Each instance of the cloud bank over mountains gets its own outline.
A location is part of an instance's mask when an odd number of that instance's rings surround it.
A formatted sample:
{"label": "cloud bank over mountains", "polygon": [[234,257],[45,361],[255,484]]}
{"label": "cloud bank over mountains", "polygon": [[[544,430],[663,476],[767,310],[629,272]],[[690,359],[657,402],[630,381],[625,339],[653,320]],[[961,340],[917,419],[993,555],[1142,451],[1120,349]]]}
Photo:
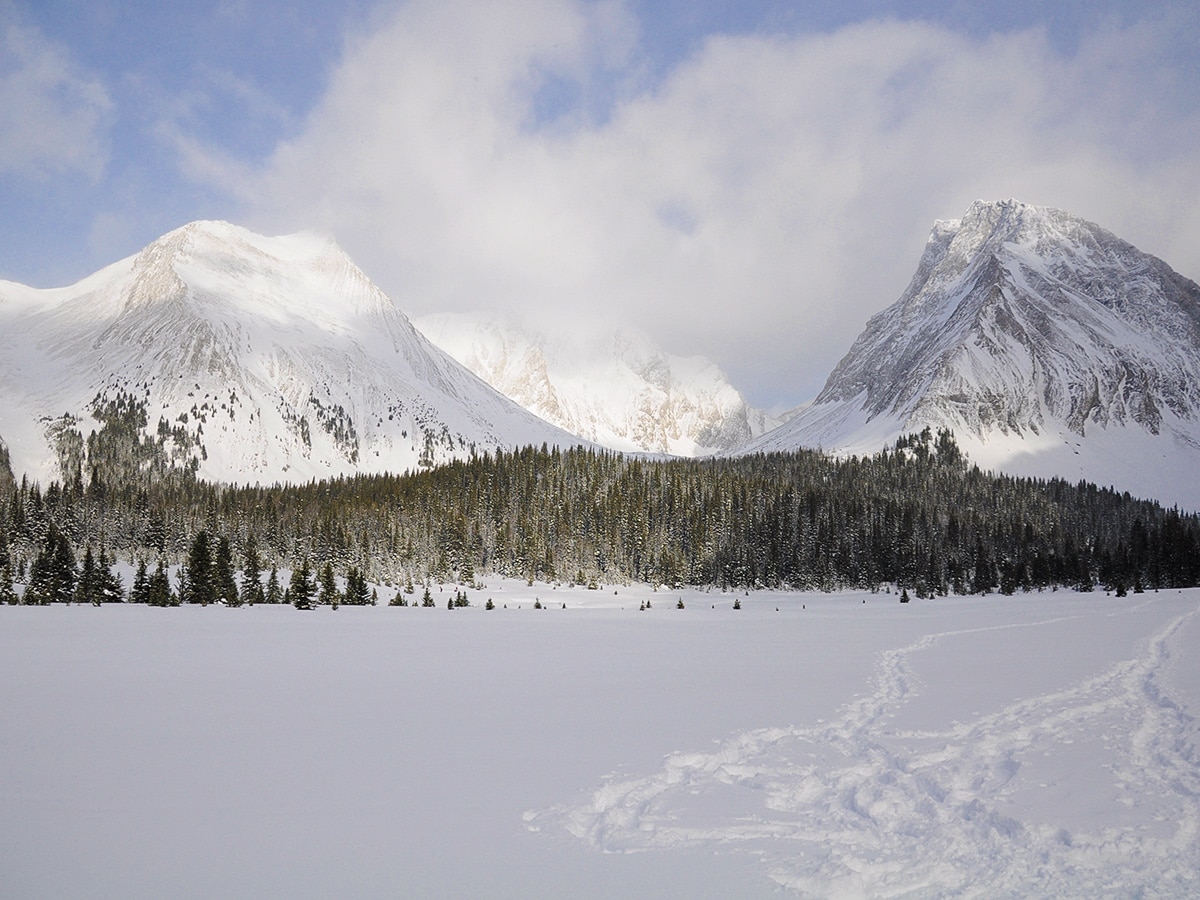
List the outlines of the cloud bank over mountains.
{"label": "cloud bank over mountains", "polygon": [[[601,317],[642,329],[671,352],[705,354],[719,363],[754,404],[778,409],[809,398],[869,317],[900,296],[933,220],[954,216],[976,199],[1016,199],[1065,209],[1108,227],[1193,279],[1200,276],[1200,88],[1190,74],[1200,18],[1180,5],[1150,8],[1132,20],[1102,19],[1066,43],[1042,27],[970,31],[931,19],[853,21],[823,30],[761,28],[710,34],[674,60],[657,54],[645,12],[628,3],[534,0],[513,4],[413,2],[375,9],[354,24],[319,93],[300,116],[281,116],[278,140],[257,155],[181,119],[161,121],[158,135],[196,191],[227,204],[222,214],[263,232],[326,229],[410,315],[490,308],[528,319]],[[88,108],[103,122],[103,96]]]}
{"label": "cloud bank over mountains", "polygon": [[[767,403],[804,399],[870,315],[899,296],[932,219],[954,215],[977,197],[1049,202],[1110,224],[1188,273],[1200,274],[1200,214],[1190,199],[1200,194],[1200,166],[1187,141],[1197,123],[1176,121],[1141,66],[1161,38],[1152,27],[1097,33],[1066,59],[1035,31],[971,40],[930,24],[867,22],[824,35],[714,38],[660,81],[621,80],[637,50],[630,23],[612,12],[547,1],[527,5],[521,30],[492,13],[410,4],[378,32],[350,47],[327,92],[297,137],[277,148],[264,171],[241,180],[247,205],[265,225],[319,219],[390,292],[416,313],[494,307],[534,317],[600,312],[640,325],[674,348],[711,355]],[[592,91],[598,82],[612,99],[599,109],[573,108],[559,117],[540,118],[548,91]]]}

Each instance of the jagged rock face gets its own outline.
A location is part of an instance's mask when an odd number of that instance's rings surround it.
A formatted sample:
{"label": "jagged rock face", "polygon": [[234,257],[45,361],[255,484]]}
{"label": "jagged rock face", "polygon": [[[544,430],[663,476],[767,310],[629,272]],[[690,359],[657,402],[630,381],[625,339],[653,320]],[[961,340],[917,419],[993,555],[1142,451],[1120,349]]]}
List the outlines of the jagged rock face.
{"label": "jagged rock face", "polygon": [[406,317],[330,240],[309,234],[268,239],[223,222],[196,222],[168,234],[140,252],[71,287],[46,292],[0,283],[0,342],[7,365],[0,363],[0,417],[6,434],[19,433],[12,445],[15,469],[57,478],[66,460],[78,461],[80,438],[86,438],[96,411],[118,399],[135,401],[147,416],[145,431],[158,440],[175,463],[192,465],[202,476],[225,481],[290,481],[358,472],[402,471],[488,448],[532,443],[573,444],[579,441],[533,417],[486,386],[418,334]]}
{"label": "jagged rock face", "polygon": [[1081,436],[1092,426],[1133,425],[1157,434],[1165,407],[1182,419],[1195,419],[1200,405],[1200,287],[1097,226],[1064,213],[1012,203],[974,205],[961,221],[937,223],[912,283],[897,303],[871,320],[816,399],[817,404],[851,400],[861,395],[867,415],[898,415],[912,424],[941,424],[986,436],[989,431],[1036,433],[1060,421]]}
{"label": "jagged rock face", "polygon": [[749,407],[715,364],[701,358],[679,358],[667,354],[643,336],[632,332],[532,334],[500,316],[482,314],[441,314],[422,317],[415,323],[431,340],[489,384],[530,411],[568,431],[610,448],[687,456],[703,455],[737,448],[778,424],[769,415]]}
{"label": "jagged rock face", "polygon": [[1058,474],[1135,488],[1170,501],[1178,489],[1200,501],[1200,491],[1132,471],[1140,458],[1176,477],[1200,457],[1200,347],[1200,286],[1096,225],[1061,211],[1008,202],[973,204],[961,220],[936,222],[914,277],[897,303],[872,318],[811,404],[773,434],[751,445],[752,450],[816,445],[835,451],[866,452],[926,426],[950,428],[979,462],[1024,474]]}

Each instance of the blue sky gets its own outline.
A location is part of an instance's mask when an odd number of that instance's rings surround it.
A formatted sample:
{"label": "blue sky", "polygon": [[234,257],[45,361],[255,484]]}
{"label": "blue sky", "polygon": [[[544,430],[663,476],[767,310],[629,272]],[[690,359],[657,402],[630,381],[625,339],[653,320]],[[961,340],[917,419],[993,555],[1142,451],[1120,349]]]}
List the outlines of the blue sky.
{"label": "blue sky", "polygon": [[0,277],[44,287],[70,283],[194,218],[223,218],[269,233],[328,231],[408,313],[497,308],[528,319],[607,317],[642,328],[673,352],[708,354],[758,403],[778,408],[810,397],[866,320],[904,290],[934,218],[957,218],[974,199],[1016,199],[1070,209],[1157,254],[1191,278],[1200,278],[1200,16],[1195,3],[1098,2],[741,2],[526,0],[507,2],[103,2],[0,0]]}

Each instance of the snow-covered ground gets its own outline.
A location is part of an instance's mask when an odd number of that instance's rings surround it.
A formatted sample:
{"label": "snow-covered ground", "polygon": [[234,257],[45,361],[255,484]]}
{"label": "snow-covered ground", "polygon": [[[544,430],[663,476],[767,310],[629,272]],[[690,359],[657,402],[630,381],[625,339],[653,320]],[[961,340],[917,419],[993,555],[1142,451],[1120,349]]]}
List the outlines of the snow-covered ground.
{"label": "snow-covered ground", "polygon": [[1200,589],[1117,597],[1064,592],[898,603],[895,594],[751,594],[735,612],[732,594],[609,586],[600,591],[499,581],[469,594],[473,608],[447,611],[450,588],[434,592],[440,608],[182,608],[0,607],[0,895],[15,897],[778,897],[781,889],[810,896],[1195,897],[1200,883]]}

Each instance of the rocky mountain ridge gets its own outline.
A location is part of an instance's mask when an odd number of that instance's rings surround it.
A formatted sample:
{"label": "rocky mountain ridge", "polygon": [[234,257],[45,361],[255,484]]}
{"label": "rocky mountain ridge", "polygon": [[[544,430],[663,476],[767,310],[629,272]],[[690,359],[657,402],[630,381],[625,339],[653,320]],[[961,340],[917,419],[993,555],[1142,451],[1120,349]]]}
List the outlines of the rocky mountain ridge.
{"label": "rocky mountain ridge", "polygon": [[1200,491],[1184,473],[1200,461],[1200,286],[1098,226],[1062,211],[1009,201],[993,203],[979,201],[959,220],[936,222],[912,280],[898,301],[871,319],[812,403],[778,430],[751,444],[749,450],[815,446],[838,452],[870,452],[904,434],[926,427],[951,429],[970,456],[983,465],[1021,474],[1079,477],[1168,500],[1200,504]]}
{"label": "rocky mountain ridge", "polygon": [[678,357],[665,352],[644,335],[628,329],[552,331],[523,328],[510,319],[496,314],[436,314],[415,319],[416,326],[436,344],[484,380],[528,410],[565,430],[612,449],[693,457],[734,450],[779,424],[769,414],[750,406],[714,363],[701,357]]}

